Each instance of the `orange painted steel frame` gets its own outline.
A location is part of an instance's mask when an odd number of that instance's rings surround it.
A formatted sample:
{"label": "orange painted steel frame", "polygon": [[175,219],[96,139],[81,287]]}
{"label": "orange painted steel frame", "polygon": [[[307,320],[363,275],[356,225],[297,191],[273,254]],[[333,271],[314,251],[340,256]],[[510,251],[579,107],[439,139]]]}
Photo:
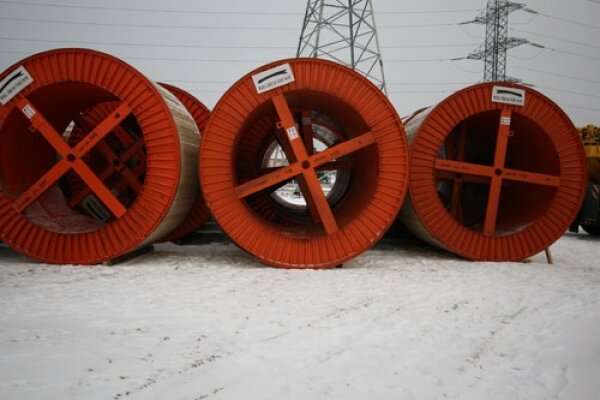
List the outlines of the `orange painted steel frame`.
{"label": "orange painted steel frame", "polygon": [[[131,146],[118,155],[110,146],[104,142],[98,143],[97,148],[98,152],[93,160],[86,160],[88,164],[101,165],[102,171],[98,174],[101,180],[106,183],[116,173],[121,174],[121,181],[114,186],[120,192],[129,187],[137,195],[142,188],[140,180],[145,173],[145,157],[143,136],[138,137],[134,142],[124,130],[118,127],[113,131],[124,145]],[[162,242],[175,241],[192,233],[208,220],[210,213],[199,190],[198,195],[190,212],[179,227],[161,240]],[[89,110],[83,115],[79,116],[74,120],[75,128],[70,138],[70,144],[78,144],[90,130],[109,114],[113,103],[103,103]],[[160,83],[159,84],[173,94],[183,104],[193,117],[200,131],[204,130],[210,116],[210,111],[198,100],[190,94],[183,90],[171,85]],[[72,182],[78,190],[69,200],[69,206],[74,207],[79,206],[87,197],[91,193],[91,189],[81,181]],[[135,162],[135,169],[128,168],[128,164],[133,157]]]}
{"label": "orange painted steel frame", "polygon": [[[206,205],[201,191],[199,191],[191,211],[185,218],[181,225],[175,230],[162,239],[163,242],[174,241],[181,239],[197,230],[201,226],[210,218],[210,213]],[[210,110],[201,102],[189,93],[175,86],[163,83],[159,84],[168,90],[177,97],[190,113],[194,119],[202,136],[208,122],[210,115]]]}
{"label": "orange painted steel frame", "polygon": [[[446,99],[419,121],[413,116],[406,124],[411,139],[410,205],[403,210],[403,216],[412,209],[432,241],[452,252],[475,260],[522,260],[547,248],[564,233],[577,213],[583,198],[587,184],[586,162],[582,146],[576,130],[565,113],[549,99],[532,89],[514,84],[478,84],[460,91]],[[520,106],[492,102],[493,85],[525,90],[525,106]],[[453,189],[447,200],[442,199],[438,189],[445,186]],[[476,193],[484,194],[476,198]]]}
{"label": "orange painted steel frame", "polygon": [[[60,49],[35,55],[23,60],[0,75],[0,80],[22,65],[33,78],[33,82],[23,89],[5,106],[0,106],[0,229],[4,241],[16,250],[32,258],[52,263],[93,264],[117,257],[156,240],[157,230],[170,214],[170,208],[180,192],[180,143],[174,118],[157,87],[129,65],[111,56],[86,49]],[[144,185],[132,207],[126,208],[82,158],[127,118],[133,118],[143,134],[148,157]],[[68,207],[62,193],[54,191],[56,184],[65,174],[74,172],[78,175],[112,215],[112,222],[100,224]],[[86,109],[102,102],[116,102],[116,108],[73,148],[63,140],[61,133],[75,117]]]}
{"label": "orange painted steel frame", "polygon": [[[242,78],[226,92],[215,108],[206,130],[200,154],[200,174],[204,195],[214,217],[226,233],[241,247],[267,264],[287,268],[326,268],[340,265],[370,248],[383,234],[394,220],[406,192],[408,151],[402,124],[393,107],[379,89],[352,70],[328,61],[312,59],[291,59],[277,62],[261,67]],[[252,197],[269,192],[296,178],[306,199],[309,219],[303,226],[286,226],[263,217],[252,205]],[[253,127],[266,116],[270,116],[275,136],[286,153],[289,164],[258,176],[249,176],[246,168],[240,168],[240,161],[254,156],[259,170],[259,154],[246,154],[247,143],[265,139],[259,133],[265,130]],[[312,129],[298,129],[301,122],[294,119],[293,109],[317,111],[338,123],[346,140],[313,155],[308,135],[312,136]],[[316,171],[324,165],[342,161],[352,157],[352,181],[339,203],[331,204],[320,185]],[[252,81],[252,75],[289,62],[296,81],[259,95]]]}
{"label": "orange painted steel frame", "polygon": [[[238,146],[243,147],[243,154],[237,168],[245,172],[237,178],[244,180],[273,171],[280,167],[264,165],[269,163],[269,156],[276,150],[273,146],[283,144],[282,150],[292,159],[294,158],[292,151],[280,129],[273,132],[274,124],[270,116],[265,115],[253,125],[252,130],[248,134],[253,140],[242,143]],[[319,219],[312,216],[318,215],[311,200],[304,206],[293,205],[280,196],[276,192],[264,191],[248,201],[250,206],[263,218],[276,223],[288,225],[298,225],[302,223],[303,216],[306,212],[306,207],[310,207],[309,213],[314,223],[319,223]],[[328,122],[323,120],[323,116],[313,114],[306,110],[292,109],[291,112],[298,118],[301,135],[308,154],[312,155],[314,151],[315,141],[327,147],[333,146],[345,140],[337,127]],[[330,203],[335,204],[343,193],[348,184],[348,173],[354,168],[351,160],[328,162],[316,168],[317,173],[325,173],[335,171],[335,184],[331,187],[329,199]],[[303,193],[308,193],[307,188],[304,180],[298,178],[298,184]],[[261,164],[256,161],[263,160]]]}
{"label": "orange painted steel frame", "polygon": [[[82,158],[94,171],[101,171],[97,173],[99,178],[106,186],[111,187],[111,191],[118,196],[125,206],[130,206],[143,187],[143,180],[146,170],[146,157],[144,137],[140,135],[132,137],[128,131],[121,126],[115,126],[112,131],[118,142],[110,141],[108,136]],[[118,104],[115,102],[106,102],[97,105],[76,116],[73,120],[73,124],[68,141],[69,145],[73,147],[77,146],[95,126],[107,117]],[[68,180],[68,205],[72,208],[81,207],[93,192],[91,188],[77,174],[71,174]],[[89,216],[99,218],[91,210],[86,210]],[[128,188],[133,193],[128,196],[124,194]],[[110,182],[118,175],[118,182]],[[115,147],[123,147],[120,151]]]}

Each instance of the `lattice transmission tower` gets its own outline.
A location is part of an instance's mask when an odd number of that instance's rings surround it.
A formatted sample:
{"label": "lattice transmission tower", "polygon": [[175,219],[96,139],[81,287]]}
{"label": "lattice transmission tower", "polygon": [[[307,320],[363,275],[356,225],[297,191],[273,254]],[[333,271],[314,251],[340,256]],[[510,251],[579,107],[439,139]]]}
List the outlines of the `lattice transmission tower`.
{"label": "lattice transmission tower", "polygon": [[535,13],[534,11],[525,8],[525,4],[507,1],[508,0],[489,0],[486,9],[473,20],[462,24],[474,23],[485,24],[486,28],[486,34],[485,43],[481,46],[468,54],[467,59],[484,60],[484,82],[503,81],[518,81],[516,79],[506,76],[507,56],[507,50],[529,43],[527,39],[511,37],[508,36],[509,21],[509,14],[515,11],[524,9],[526,11]]}
{"label": "lattice transmission tower", "polygon": [[387,95],[383,64],[371,0],[308,0],[297,52],[297,57],[309,57],[330,59],[349,67],[371,80],[375,84]]}

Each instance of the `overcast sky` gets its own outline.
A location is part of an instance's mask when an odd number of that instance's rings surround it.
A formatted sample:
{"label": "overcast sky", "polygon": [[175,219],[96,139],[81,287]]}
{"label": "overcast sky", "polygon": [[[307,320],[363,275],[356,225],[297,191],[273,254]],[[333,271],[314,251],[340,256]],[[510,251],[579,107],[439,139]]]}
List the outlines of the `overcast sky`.
{"label": "overcast sky", "polygon": [[[30,54],[58,47],[87,47],[110,53],[127,61],[152,79],[171,83],[191,92],[211,108],[226,88],[239,78],[261,64],[295,55],[306,4],[305,0],[218,0],[119,0],[24,0],[0,1],[0,71]],[[373,0],[385,67],[389,95],[401,115],[406,115],[423,106],[434,104],[458,89],[481,80],[483,68],[481,61],[449,61],[453,58],[465,56],[483,41],[484,27],[478,24],[459,26],[459,22],[471,20],[485,7],[487,0],[423,0],[419,1]],[[522,37],[550,48],[545,50],[527,45],[510,51],[507,74],[534,85],[564,108],[577,125],[600,122],[600,0],[525,0],[528,7],[541,13],[537,16],[521,11],[510,14],[511,36]]]}

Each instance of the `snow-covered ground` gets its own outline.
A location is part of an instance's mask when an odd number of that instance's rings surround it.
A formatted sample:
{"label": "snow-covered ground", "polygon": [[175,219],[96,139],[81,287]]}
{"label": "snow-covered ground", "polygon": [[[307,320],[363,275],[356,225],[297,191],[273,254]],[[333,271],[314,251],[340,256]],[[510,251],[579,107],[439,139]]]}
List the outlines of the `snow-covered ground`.
{"label": "snow-covered ground", "polygon": [[531,263],[473,263],[415,244],[395,245],[386,241],[341,269],[322,271],[289,271],[263,267],[233,245],[225,243],[183,246],[161,245],[152,253],[114,267],[54,267],[30,262],[0,246],[0,399],[461,399],[599,399],[600,388],[600,240],[570,233],[553,246],[556,265],[547,265],[542,254],[533,258]]}

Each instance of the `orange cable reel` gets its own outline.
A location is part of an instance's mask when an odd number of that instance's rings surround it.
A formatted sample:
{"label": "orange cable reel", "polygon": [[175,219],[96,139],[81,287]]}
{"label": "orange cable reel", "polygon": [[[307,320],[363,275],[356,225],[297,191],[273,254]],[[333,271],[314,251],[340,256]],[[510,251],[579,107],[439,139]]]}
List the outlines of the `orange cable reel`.
{"label": "orange cable reel", "polygon": [[[196,199],[195,199],[191,210],[184,219],[182,223],[173,231],[160,240],[164,242],[179,241],[199,229],[210,217],[210,213],[201,191],[198,190]],[[210,111],[203,103],[190,93],[182,89],[172,85],[164,83],[158,83],[163,87],[173,94],[182,103],[192,116],[197,126],[201,136],[205,129],[210,117]]]}
{"label": "orange cable reel", "polygon": [[129,65],[109,55],[86,49],[59,49],[34,55],[14,65],[0,75],[0,231],[5,242],[18,252],[43,262],[65,264],[93,264],[111,260],[155,242],[178,227],[191,208],[198,191],[197,170],[198,129],[191,115],[172,94],[150,81]]}
{"label": "orange cable reel", "polygon": [[[134,199],[141,187],[136,181],[145,174],[145,156],[143,146],[143,139],[133,143],[128,137],[139,137],[139,133],[130,132],[130,135],[124,133],[124,127],[118,127],[114,129],[115,137],[109,137],[99,144],[96,149],[86,155],[86,161],[100,168],[100,164],[104,165],[101,179],[119,179],[113,184],[121,194],[127,186],[133,193],[125,191],[123,195]],[[191,234],[206,222],[210,216],[199,188],[192,209],[184,219],[180,226],[160,240],[164,242],[177,241]],[[185,107],[191,114],[200,132],[204,130],[210,116],[210,112],[206,106],[188,92],[169,84],[159,83],[159,85],[171,92]],[[104,119],[115,105],[110,103],[102,103],[88,110],[78,117],[77,124],[74,124],[69,141],[73,145],[77,144],[85,135],[93,124],[97,124]],[[69,201],[74,205],[80,205],[84,212],[94,214],[99,206],[97,202],[87,202],[81,204],[90,190],[77,175],[72,175],[74,188],[84,187],[75,191],[76,195]],[[120,174],[111,174],[115,169],[119,170]],[[123,150],[123,145],[132,147]],[[115,152],[124,155],[118,157]],[[123,200],[130,204],[131,201]]]}
{"label": "orange cable reel", "polygon": [[394,221],[406,194],[408,173],[408,147],[402,124],[394,108],[382,92],[368,80],[346,67],[329,61],[314,59],[289,59],[275,62],[259,68],[243,77],[226,92],[215,107],[203,138],[199,164],[202,189],[207,203],[216,221],[237,245],[268,265],[285,268],[331,268],[347,262],[372,247]]}
{"label": "orange cable reel", "polygon": [[585,155],[579,135],[567,115],[551,100],[531,88],[511,83],[485,83],[466,88],[450,96],[434,107],[420,110],[404,121],[411,148],[409,184],[409,194],[400,215],[401,222],[416,236],[434,245],[473,260],[496,261],[519,261],[545,250],[565,232],[577,214],[587,186],[587,172]]}

